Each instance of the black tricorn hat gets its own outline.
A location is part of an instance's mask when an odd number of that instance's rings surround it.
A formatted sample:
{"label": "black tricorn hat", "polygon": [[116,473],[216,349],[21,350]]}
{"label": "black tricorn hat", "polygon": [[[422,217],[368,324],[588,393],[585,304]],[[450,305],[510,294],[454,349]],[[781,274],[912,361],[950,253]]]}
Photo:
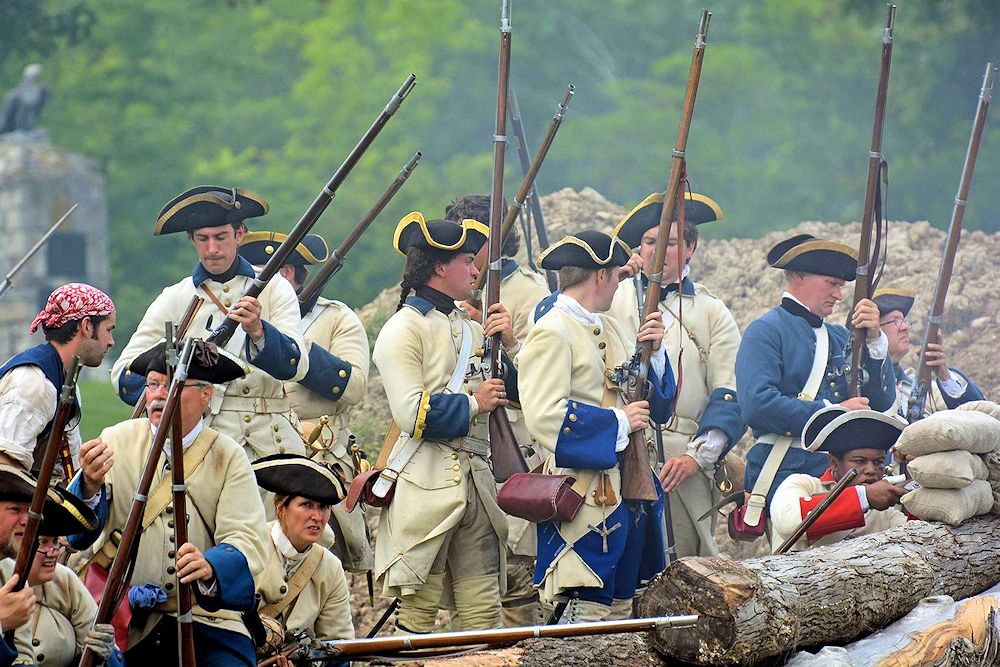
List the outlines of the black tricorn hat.
{"label": "black tricorn hat", "polygon": [[901,312],[904,318],[908,316],[909,312],[915,301],[915,294],[908,290],[888,287],[876,290],[872,299],[879,309],[881,315],[884,316],[890,312],[897,310]]}
{"label": "black tricorn hat", "polygon": [[[638,247],[644,233],[659,224],[663,209],[665,193],[652,193],[633,208],[616,226],[614,234],[632,248]],[[723,210],[713,199],[701,194],[685,192],[685,219],[696,225],[723,219]],[[677,210],[672,218],[677,221]]]}
{"label": "black tricorn hat", "polygon": [[[252,264],[260,266],[265,265],[277,249],[287,239],[287,234],[269,231],[256,231],[246,233],[238,249],[239,254]],[[302,266],[318,264],[325,262],[329,256],[329,249],[324,239],[316,234],[307,234],[288,256],[286,263],[296,266]]]}
{"label": "black tricorn hat", "polygon": [[268,202],[262,197],[252,192],[234,187],[230,188],[215,186],[196,186],[176,196],[163,207],[158,215],[154,228],[154,235],[160,235],[181,232],[190,232],[201,228],[221,226],[238,222],[250,218],[266,215],[269,210]]}
{"label": "black tricorn hat", "polygon": [[812,415],[803,429],[802,440],[803,444],[808,451],[827,452],[839,457],[854,449],[878,449],[888,451],[895,443],[906,424],[899,418],[872,410],[848,410],[835,404],[818,411]]}
{"label": "black tricorn hat", "polygon": [[596,230],[585,230],[567,236],[548,247],[538,258],[537,263],[542,269],[555,270],[569,266],[593,269],[620,267],[627,263],[631,255],[629,247],[618,238]]}
{"label": "black tricorn hat", "polygon": [[819,239],[807,234],[801,234],[782,241],[771,248],[767,255],[767,262],[771,267],[786,270],[797,271],[842,279],[849,282],[855,280],[857,268],[857,250],[840,243]]}
{"label": "black tricorn hat", "polygon": [[277,494],[292,496],[301,496],[325,505],[334,505],[340,503],[347,496],[347,488],[342,473],[336,468],[300,455],[290,454],[274,454],[254,461],[252,465],[259,487]]}
{"label": "black tricorn hat", "polygon": [[[194,348],[188,371],[188,380],[197,380],[217,384],[223,384],[245,376],[249,370],[239,358],[213,344],[197,339],[193,344]],[[127,367],[127,371],[145,376],[151,371],[166,373],[166,341],[162,340],[132,360]]]}
{"label": "black tricorn hat", "polygon": [[[42,512],[43,518],[39,528],[40,535],[51,536],[70,535],[96,529],[98,521],[95,514],[82,500],[65,490],[50,485]],[[25,471],[9,465],[0,465],[0,500],[5,501],[30,503],[36,488],[36,479]]]}
{"label": "black tricorn hat", "polygon": [[410,247],[457,252],[477,253],[488,240],[489,228],[476,220],[464,219],[459,223],[447,220],[434,220],[426,221],[420,212],[411,212],[399,221],[393,236],[393,247],[403,256]]}
{"label": "black tricorn hat", "polygon": [[36,484],[35,479],[27,473],[20,469],[10,465],[0,464],[0,501],[21,502],[30,502],[33,496]]}

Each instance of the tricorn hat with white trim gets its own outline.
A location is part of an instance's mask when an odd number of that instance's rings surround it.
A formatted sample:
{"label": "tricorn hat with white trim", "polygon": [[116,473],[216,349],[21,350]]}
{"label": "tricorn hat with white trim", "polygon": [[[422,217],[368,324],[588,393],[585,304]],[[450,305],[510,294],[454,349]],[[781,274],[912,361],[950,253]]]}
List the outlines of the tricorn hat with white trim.
{"label": "tricorn hat with white trim", "polygon": [[780,242],[771,248],[767,255],[767,263],[774,268],[820,275],[842,279],[849,282],[855,280],[858,263],[858,255],[856,250],[840,243],[816,238],[808,234],[800,234]]}
{"label": "tricorn hat with white trim", "polygon": [[259,486],[274,493],[289,496],[301,496],[325,505],[334,505],[341,502],[347,495],[346,483],[341,472],[330,465],[325,464],[300,455],[290,454],[275,454],[253,461],[252,466]]}
{"label": "tricorn hat with white trim", "polygon": [[557,270],[564,267],[576,267],[594,269],[620,267],[627,263],[631,255],[629,247],[618,238],[595,230],[585,230],[565,237],[547,248],[538,258],[537,265],[546,270]]}
{"label": "tricorn hat with white trim", "polygon": [[856,449],[875,449],[888,451],[896,442],[906,423],[897,417],[871,410],[849,410],[837,405],[831,405],[814,413],[807,422],[803,430],[802,437],[803,444],[808,451],[826,452],[841,457],[847,452]]}

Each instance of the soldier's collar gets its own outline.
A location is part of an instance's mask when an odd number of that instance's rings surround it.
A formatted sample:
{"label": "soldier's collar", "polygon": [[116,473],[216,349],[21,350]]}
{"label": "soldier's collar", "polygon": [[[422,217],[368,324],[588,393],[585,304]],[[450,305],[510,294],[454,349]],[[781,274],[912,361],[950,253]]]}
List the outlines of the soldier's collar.
{"label": "soldier's collar", "polygon": [[518,263],[513,259],[505,257],[502,260],[500,276],[501,280],[504,280],[514,273],[518,267]]}
{"label": "soldier's collar", "polygon": [[251,264],[241,256],[237,255],[237,259],[229,269],[221,274],[210,274],[199,261],[192,274],[192,280],[196,288],[200,287],[206,281],[211,280],[221,283],[227,282],[238,275],[255,278],[256,274]]}
{"label": "soldier's collar", "polygon": [[[682,281],[681,291],[684,296],[692,297],[696,295],[696,289],[694,283],[685,275]],[[669,294],[677,292],[677,283],[674,282],[661,285],[661,300],[666,298]],[[641,277],[644,292],[648,285],[648,278],[646,274],[642,272]]]}
{"label": "soldier's collar", "polygon": [[444,293],[437,290],[426,285],[419,285],[415,290],[415,294],[411,296],[406,300],[406,304],[418,310],[422,315],[426,316],[432,310],[437,310],[448,316],[456,307],[454,299]]}

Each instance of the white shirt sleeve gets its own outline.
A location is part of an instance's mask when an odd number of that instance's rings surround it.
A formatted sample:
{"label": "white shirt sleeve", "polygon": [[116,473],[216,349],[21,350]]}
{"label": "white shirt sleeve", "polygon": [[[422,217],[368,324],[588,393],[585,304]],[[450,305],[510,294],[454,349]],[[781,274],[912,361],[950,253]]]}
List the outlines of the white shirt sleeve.
{"label": "white shirt sleeve", "polygon": [[962,396],[966,390],[968,385],[964,378],[956,373],[953,373],[951,377],[948,381],[939,381],[940,388],[951,398],[958,398]]}
{"label": "white shirt sleeve", "polygon": [[14,369],[7,373],[0,382],[0,451],[15,460],[26,469],[30,469],[33,463],[35,449],[38,436],[55,414],[57,395],[57,390],[45,377],[41,370],[35,366],[22,366]]}
{"label": "white shirt sleeve", "polygon": [[871,508],[869,503],[867,499],[866,488],[864,484],[860,484],[853,487],[856,491],[860,502],[861,508],[863,512],[868,512]]}
{"label": "white shirt sleeve", "polygon": [[865,338],[869,357],[873,359],[885,359],[888,352],[888,342],[886,334],[884,332],[880,332],[879,338],[875,340]]}
{"label": "white shirt sleeve", "polygon": [[690,442],[685,453],[693,458],[703,470],[709,468],[715,464],[728,441],[727,436],[719,429],[713,428],[696,438]]}
{"label": "white shirt sleeve", "polygon": [[618,420],[618,428],[615,448],[616,454],[625,450],[629,443],[630,428],[628,419],[624,411],[620,408],[611,408],[615,414]]}
{"label": "white shirt sleeve", "polygon": [[665,344],[661,344],[658,350],[654,351],[650,358],[650,365],[652,370],[656,373],[657,377],[663,378],[666,367],[666,361]]}

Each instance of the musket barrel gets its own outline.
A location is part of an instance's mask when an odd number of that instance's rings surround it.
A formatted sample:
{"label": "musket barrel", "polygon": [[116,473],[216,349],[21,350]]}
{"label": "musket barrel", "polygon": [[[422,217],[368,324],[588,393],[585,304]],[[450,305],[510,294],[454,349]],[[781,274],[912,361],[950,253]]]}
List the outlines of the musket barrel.
{"label": "musket barrel", "polygon": [[46,232],[21,258],[8,272],[2,281],[0,281],[0,300],[12,285],[12,279],[21,269],[51,237],[79,206],[79,203],[74,203],[72,207],[65,212],[62,217],[53,224]]}

